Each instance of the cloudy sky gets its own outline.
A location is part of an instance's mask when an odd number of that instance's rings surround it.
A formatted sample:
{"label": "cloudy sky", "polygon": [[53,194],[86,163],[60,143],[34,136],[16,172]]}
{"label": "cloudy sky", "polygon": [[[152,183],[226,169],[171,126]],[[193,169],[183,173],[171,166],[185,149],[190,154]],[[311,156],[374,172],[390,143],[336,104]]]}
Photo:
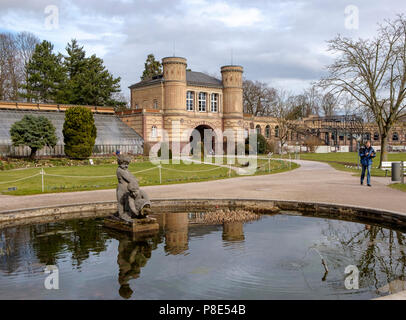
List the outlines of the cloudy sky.
{"label": "cloudy sky", "polygon": [[406,2],[402,0],[271,0],[238,0],[234,1],[216,0],[76,0],[0,0],[0,30],[9,32],[30,31],[40,38],[52,41],[57,51],[63,52],[67,42],[74,37],[83,45],[88,54],[95,54],[104,59],[107,68],[116,76],[121,76],[123,93],[129,95],[128,85],[139,81],[147,54],[152,53],[158,58],[175,55],[188,58],[188,68],[219,76],[219,66],[232,63],[243,65],[246,79],[264,81],[275,87],[298,93],[323,75],[325,67],[333,58],[326,50],[326,41],[339,34],[355,37],[370,37],[374,35],[378,23],[399,13],[406,13]]}

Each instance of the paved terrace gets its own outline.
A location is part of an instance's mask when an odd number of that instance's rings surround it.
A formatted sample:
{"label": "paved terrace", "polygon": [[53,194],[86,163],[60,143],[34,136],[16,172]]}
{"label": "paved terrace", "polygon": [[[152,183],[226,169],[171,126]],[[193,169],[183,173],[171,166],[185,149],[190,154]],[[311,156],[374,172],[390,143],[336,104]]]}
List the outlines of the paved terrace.
{"label": "paved terrace", "polygon": [[[301,160],[296,162],[302,166],[295,170],[278,174],[247,177],[242,177],[213,181],[193,183],[156,186],[150,186],[142,188],[149,194],[151,199],[204,198],[238,198],[292,200],[316,202],[325,202],[346,205],[352,205],[394,211],[406,214],[406,193],[386,187],[390,182],[390,178],[372,177],[372,188],[360,185],[358,177],[352,176],[351,172],[337,171],[325,163]],[[116,200],[115,190],[105,190],[74,192],[25,196],[14,196],[0,195],[0,212],[10,210],[69,204]]]}

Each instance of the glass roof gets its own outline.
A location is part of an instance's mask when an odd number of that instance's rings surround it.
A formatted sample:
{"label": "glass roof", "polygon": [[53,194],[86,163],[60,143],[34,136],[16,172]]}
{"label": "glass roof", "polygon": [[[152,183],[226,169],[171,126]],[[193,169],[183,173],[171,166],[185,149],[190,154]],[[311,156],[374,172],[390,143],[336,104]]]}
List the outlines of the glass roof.
{"label": "glass roof", "polygon": [[[125,145],[142,144],[143,140],[141,136],[114,115],[100,114],[94,114],[95,123],[97,128],[97,132],[96,145]],[[58,138],[58,144],[63,144],[63,136],[62,131],[65,114],[64,112],[52,112],[30,111],[4,110],[0,110],[0,145],[6,145],[11,144],[11,140],[9,131],[13,123],[22,119],[24,115],[45,116],[47,118],[52,122],[56,129],[56,134]]]}

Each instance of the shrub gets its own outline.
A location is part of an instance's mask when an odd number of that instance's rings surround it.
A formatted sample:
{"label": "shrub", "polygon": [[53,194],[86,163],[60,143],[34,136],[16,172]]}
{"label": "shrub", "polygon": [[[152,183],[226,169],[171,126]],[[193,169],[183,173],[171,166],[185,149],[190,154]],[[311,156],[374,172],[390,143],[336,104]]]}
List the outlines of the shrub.
{"label": "shrub", "polygon": [[91,110],[84,107],[78,107],[72,107],[67,110],[65,114],[65,121],[63,127],[63,132],[65,147],[65,154],[69,157],[75,159],[85,159],[91,156],[97,135],[97,130],[94,122],[94,118]]}
{"label": "shrub", "polygon": [[13,145],[16,146],[25,145],[30,147],[31,151],[30,158],[35,158],[36,152],[46,146],[53,148],[57,142],[57,138],[55,134],[55,128],[50,120],[43,116],[25,115],[21,120],[16,122],[11,126],[10,130],[10,134]]}
{"label": "shrub", "polygon": [[[257,134],[257,153],[260,154],[264,154],[270,152],[270,145],[263,135],[261,134]],[[249,153],[250,148],[249,143],[249,138],[246,138],[245,142],[246,146],[246,153]]]}

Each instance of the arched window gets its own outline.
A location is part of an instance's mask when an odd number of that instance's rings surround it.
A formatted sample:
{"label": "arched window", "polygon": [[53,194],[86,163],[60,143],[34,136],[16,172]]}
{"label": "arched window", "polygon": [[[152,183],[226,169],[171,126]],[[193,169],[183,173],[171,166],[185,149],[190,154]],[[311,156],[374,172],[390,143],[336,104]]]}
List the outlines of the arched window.
{"label": "arched window", "polygon": [[373,140],[374,138],[374,141],[378,141],[379,139],[379,134],[380,133],[376,132],[374,134]]}
{"label": "arched window", "polygon": [[152,126],[151,131],[151,136],[152,138],[156,138],[157,136],[157,128],[154,124],[154,126]]}
{"label": "arched window", "polygon": [[266,138],[270,138],[271,132],[270,125],[267,125],[265,129],[265,134]]}
{"label": "arched window", "polygon": [[397,132],[394,132],[392,136],[392,140],[394,141],[398,141],[399,140],[399,136]]}
{"label": "arched window", "polygon": [[275,137],[279,137],[279,126],[276,126],[275,129]]}
{"label": "arched window", "polygon": [[256,128],[257,134],[261,134],[261,129],[260,125],[257,125]]}

